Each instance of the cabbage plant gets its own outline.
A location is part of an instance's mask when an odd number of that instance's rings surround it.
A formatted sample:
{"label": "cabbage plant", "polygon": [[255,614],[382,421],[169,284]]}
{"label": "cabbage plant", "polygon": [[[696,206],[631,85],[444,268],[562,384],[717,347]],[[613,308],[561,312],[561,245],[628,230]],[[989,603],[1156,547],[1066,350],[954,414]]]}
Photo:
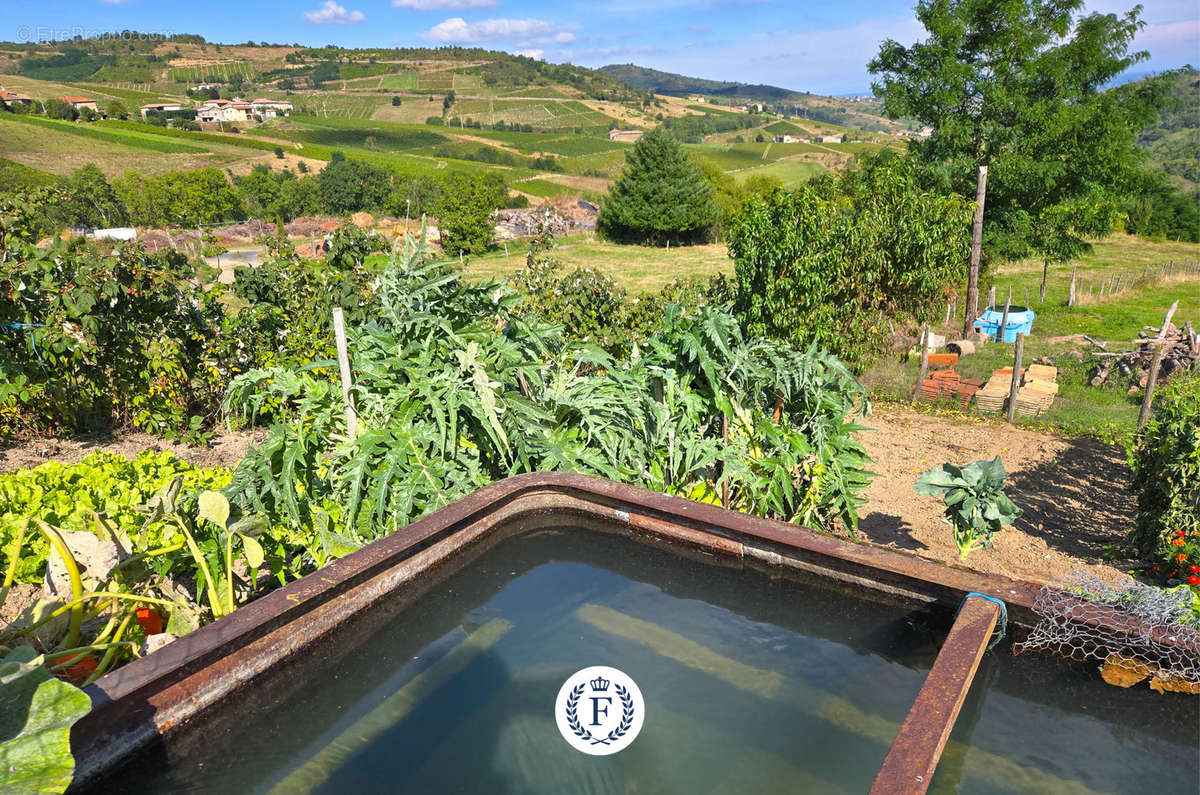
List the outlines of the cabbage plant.
{"label": "cabbage plant", "polygon": [[914,485],[916,493],[927,496],[943,496],[945,503],[945,521],[954,527],[954,538],[962,559],[974,550],[991,546],[993,534],[1004,526],[1011,525],[1021,514],[1021,510],[1004,494],[1003,487],[1007,474],[998,455],[993,461],[981,460],[963,466],[947,463],[923,473]]}

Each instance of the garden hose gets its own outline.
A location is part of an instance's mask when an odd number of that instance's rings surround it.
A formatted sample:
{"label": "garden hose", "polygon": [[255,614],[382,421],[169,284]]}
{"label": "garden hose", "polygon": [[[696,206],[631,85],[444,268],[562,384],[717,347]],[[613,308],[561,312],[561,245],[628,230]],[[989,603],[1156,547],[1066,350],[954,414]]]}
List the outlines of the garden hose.
{"label": "garden hose", "polygon": [[956,618],[969,597],[976,597],[993,602],[999,606],[1000,612],[997,622],[995,631],[992,638],[987,647],[987,651],[993,649],[1006,635],[1008,617],[1006,603],[1001,599],[976,592],[970,592],[965,595],[956,612]]}

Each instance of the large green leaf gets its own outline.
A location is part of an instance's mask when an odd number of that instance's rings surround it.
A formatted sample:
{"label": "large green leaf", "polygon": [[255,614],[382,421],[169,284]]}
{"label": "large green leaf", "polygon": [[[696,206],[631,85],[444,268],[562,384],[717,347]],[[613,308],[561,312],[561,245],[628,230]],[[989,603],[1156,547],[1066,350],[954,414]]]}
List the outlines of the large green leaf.
{"label": "large green leaf", "polygon": [[75,764],[70,749],[70,727],[90,711],[90,700],[80,689],[54,678],[43,664],[45,659],[28,646],[20,646],[9,653],[0,663],[0,791],[7,793],[62,793],[71,782]]}

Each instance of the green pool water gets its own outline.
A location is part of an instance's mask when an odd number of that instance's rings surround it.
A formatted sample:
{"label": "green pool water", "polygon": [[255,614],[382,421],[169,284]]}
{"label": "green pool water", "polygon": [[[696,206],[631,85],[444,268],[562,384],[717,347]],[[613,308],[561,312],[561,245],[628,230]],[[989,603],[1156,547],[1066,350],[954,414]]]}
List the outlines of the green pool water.
{"label": "green pool water", "polygon": [[[396,616],[373,616],[237,697],[99,785],[103,792],[326,793],[866,793],[949,628],[951,616],[878,600],[821,580],[774,579],[643,546],[621,537],[562,529],[504,541]],[[972,793],[1194,793],[1200,780],[1200,709],[1195,698],[1113,689],[1100,682],[1094,667],[1029,655],[1015,658],[1005,643],[986,655],[930,791]],[[553,712],[556,694],[568,675],[589,665],[613,665],[636,679],[646,703],[645,726],[631,746],[612,756],[592,757],[572,749],[558,733]]]}

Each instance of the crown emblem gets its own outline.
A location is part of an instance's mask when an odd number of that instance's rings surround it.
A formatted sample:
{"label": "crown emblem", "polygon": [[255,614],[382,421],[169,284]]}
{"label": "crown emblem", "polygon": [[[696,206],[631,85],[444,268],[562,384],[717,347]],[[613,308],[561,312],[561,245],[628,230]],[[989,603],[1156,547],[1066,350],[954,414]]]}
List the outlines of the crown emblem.
{"label": "crown emblem", "polygon": [[592,691],[597,692],[605,692],[609,687],[611,681],[599,676],[589,682]]}

